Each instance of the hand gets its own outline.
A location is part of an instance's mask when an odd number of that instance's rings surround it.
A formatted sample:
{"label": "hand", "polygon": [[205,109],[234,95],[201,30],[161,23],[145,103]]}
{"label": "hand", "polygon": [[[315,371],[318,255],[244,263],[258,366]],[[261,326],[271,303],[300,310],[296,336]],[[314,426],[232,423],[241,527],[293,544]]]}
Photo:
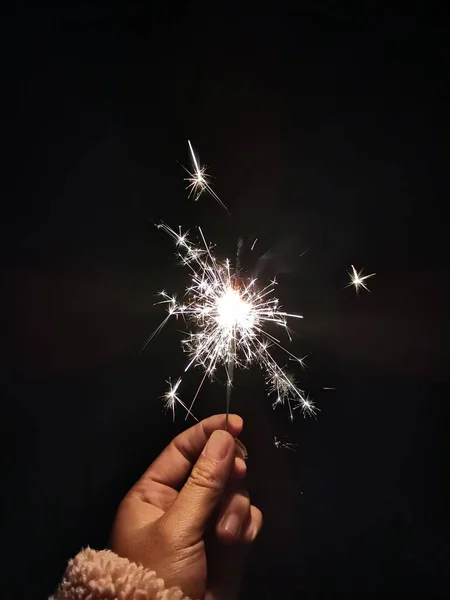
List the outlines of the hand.
{"label": "hand", "polygon": [[119,507],[112,535],[112,549],[117,553],[156,572],[165,582],[166,587],[176,586],[193,599],[204,598],[215,600],[234,598],[237,593],[246,553],[245,549],[256,537],[262,525],[262,513],[250,503],[248,495],[242,488],[241,482],[247,469],[244,461],[236,456],[234,437],[239,435],[243,426],[242,419],[236,415],[229,415],[228,432],[224,431],[225,415],[216,415],[201,422],[177,436],[154,462],[128,493]]}

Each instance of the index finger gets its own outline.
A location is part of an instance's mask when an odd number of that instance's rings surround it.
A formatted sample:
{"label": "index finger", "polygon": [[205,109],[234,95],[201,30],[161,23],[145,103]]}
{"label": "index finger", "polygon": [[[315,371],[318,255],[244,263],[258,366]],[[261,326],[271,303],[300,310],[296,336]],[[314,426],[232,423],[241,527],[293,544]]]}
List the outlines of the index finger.
{"label": "index finger", "polygon": [[[226,414],[220,414],[208,418],[204,420],[178,435],[171,442],[155,460],[141,478],[139,484],[153,481],[176,489],[183,485],[204,448],[211,434],[218,429],[225,429]],[[228,417],[228,432],[236,438],[241,432],[243,427],[243,421],[241,417],[231,413]]]}

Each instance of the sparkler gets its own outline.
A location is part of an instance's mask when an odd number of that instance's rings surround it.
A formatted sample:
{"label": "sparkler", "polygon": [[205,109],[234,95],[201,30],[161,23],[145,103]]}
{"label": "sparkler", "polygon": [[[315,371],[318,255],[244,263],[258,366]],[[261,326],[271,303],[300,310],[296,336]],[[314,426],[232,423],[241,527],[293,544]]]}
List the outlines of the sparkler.
{"label": "sparkler", "polygon": [[[159,293],[161,300],[157,303],[167,305],[167,316],[145,342],[141,352],[172,317],[182,318],[187,328],[182,339],[182,349],[190,356],[184,372],[196,367],[204,373],[189,407],[179,396],[181,377],[174,384],[168,379],[169,390],[163,396],[166,408],[172,410],[174,419],[176,406],[180,405],[186,412],[186,418],[190,415],[197,421],[192,409],[206,379],[215,379],[219,367],[223,366],[226,374],[226,425],[228,418],[235,368],[248,368],[253,364],[258,365],[264,373],[268,396],[275,395],[272,408],[287,404],[291,420],[294,420],[294,411],[299,408],[304,415],[314,415],[318,409],[306,393],[299,388],[294,375],[276,361],[271,350],[275,348],[284,352],[288,360],[304,366],[304,362],[284,347],[271,329],[281,328],[291,342],[289,319],[302,319],[301,315],[283,311],[274,293],[277,282],[273,279],[268,285],[261,286],[256,278],[241,275],[240,258],[243,240],[239,240],[235,268],[229,260],[221,261],[213,253],[213,246],[208,244],[200,227],[201,244],[194,243],[179,227],[179,233],[163,222],[156,226],[172,237],[177,249],[176,255],[190,272],[191,283],[185,290],[184,301],[180,302],[176,298],[163,291]],[[189,194],[196,202],[206,190],[226,212],[230,212],[211,187],[205,165],[201,167],[191,144],[188,139],[193,171],[186,169]],[[370,291],[364,282],[376,274],[363,275],[363,270],[358,271],[351,264],[350,281],[346,287],[354,286],[357,294],[360,288]],[[295,450],[297,445],[274,437],[274,444],[279,449]],[[241,454],[246,457],[246,450],[242,445]],[[251,247],[252,252],[257,242],[256,237]],[[324,386],[324,391],[337,389]]]}
{"label": "sparkler", "polygon": [[173,387],[169,380],[169,390],[164,397],[167,407],[175,413],[177,403],[186,410],[187,416],[192,414],[192,408],[206,379],[214,379],[220,366],[224,367],[227,380],[227,414],[228,416],[234,368],[248,368],[254,363],[264,371],[269,394],[276,393],[273,407],[287,404],[293,421],[293,411],[299,408],[305,414],[314,414],[317,409],[305,393],[298,386],[293,376],[277,363],[272,354],[274,348],[282,350],[290,361],[303,365],[303,361],[287,350],[271,329],[281,329],[291,340],[288,319],[302,319],[301,315],[288,313],[282,310],[274,293],[276,282],[272,281],[264,287],[259,286],[257,279],[244,277],[239,268],[234,269],[228,259],[222,262],[213,254],[212,246],[207,243],[201,229],[198,230],[202,241],[201,245],[194,243],[181,229],[177,232],[166,224],[162,223],[156,226],[174,239],[178,257],[190,273],[191,279],[182,302],[164,291],[160,292],[160,304],[167,304],[168,315],[147,341],[145,345],[157,334],[171,317],[182,318],[187,327],[182,340],[182,347],[189,357],[185,372],[196,366],[204,373],[191,404],[187,406],[178,395],[181,377]]}
{"label": "sparkler", "polygon": [[363,268],[358,272],[352,264],[351,266],[352,271],[348,273],[350,277],[350,281],[346,287],[354,286],[357,294],[359,294],[359,289],[364,288],[365,290],[371,292],[367,286],[364,281],[376,275],[376,273],[371,274],[363,276]]}

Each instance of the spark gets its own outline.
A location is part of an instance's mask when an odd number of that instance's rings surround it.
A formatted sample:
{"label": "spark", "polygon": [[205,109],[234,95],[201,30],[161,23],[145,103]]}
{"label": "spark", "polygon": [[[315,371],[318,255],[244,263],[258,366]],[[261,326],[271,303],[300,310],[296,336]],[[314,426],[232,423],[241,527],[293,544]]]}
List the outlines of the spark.
{"label": "spark", "polygon": [[187,168],[183,167],[189,176],[184,179],[188,182],[187,188],[189,191],[189,198],[193,197],[194,201],[198,201],[202,193],[206,190],[219,204],[223,208],[228,212],[226,205],[221,200],[219,197],[209,185],[209,177],[206,171],[206,166],[200,167],[199,163],[195,154],[190,139],[188,143],[192,161],[193,172],[190,172]]}
{"label": "spark", "polygon": [[352,264],[351,266],[352,271],[349,271],[348,273],[350,277],[350,281],[346,287],[354,286],[357,294],[359,293],[359,289],[363,287],[366,291],[370,291],[364,281],[376,275],[376,273],[371,274],[363,276],[363,268],[358,272]]}
{"label": "spark", "polygon": [[166,382],[169,386],[169,390],[164,394],[163,398],[165,401],[165,407],[172,410],[173,414],[173,418],[175,419],[175,407],[176,403],[178,403],[185,408],[185,409],[189,415],[190,413],[197,422],[198,420],[190,411],[177,394],[177,391],[183,379],[179,378],[173,386],[170,377]]}
{"label": "spark", "polygon": [[303,365],[303,360],[285,349],[275,334],[278,328],[290,338],[289,319],[302,319],[301,315],[288,313],[282,310],[278,300],[274,295],[275,279],[265,286],[260,286],[257,278],[244,277],[240,269],[233,269],[229,260],[221,261],[214,255],[200,228],[201,245],[196,244],[181,229],[177,232],[165,223],[161,223],[157,227],[172,237],[176,247],[176,255],[190,272],[190,281],[182,301],[164,291],[159,293],[160,302],[167,305],[168,314],[149,339],[153,338],[171,317],[182,319],[186,326],[181,344],[189,359],[184,372],[197,367],[203,372],[203,378],[189,407],[181,400],[178,394],[181,378],[173,387],[169,380],[169,391],[165,394],[166,406],[174,411],[178,402],[190,414],[199,392],[206,378],[215,379],[219,367],[223,367],[227,378],[227,399],[231,390],[234,368],[247,368],[254,364],[259,366],[264,373],[269,395],[276,394],[273,407],[287,404],[291,419],[294,419],[293,410],[300,408],[304,414],[314,414],[316,410],[313,403],[298,386],[293,376],[277,363],[272,354],[273,348],[284,352],[289,359]]}
{"label": "spark", "polygon": [[274,444],[277,449],[283,449],[287,450],[294,451],[296,450],[298,445],[285,441],[283,441],[274,436]]}
{"label": "spark", "polygon": [[[272,365],[268,370],[268,375],[266,378],[266,382],[268,389],[268,395],[275,394],[276,397],[272,405],[274,409],[278,406],[287,404],[289,411],[291,422],[294,418],[293,411],[300,407],[304,415],[309,414],[314,415],[317,409],[305,394],[306,393],[298,388],[297,383],[293,374],[281,368],[276,364],[274,369]],[[303,359],[297,359],[300,363],[303,367]]]}
{"label": "spark", "polygon": [[304,416],[315,416],[317,412],[319,409],[315,407],[314,403],[311,398],[307,394],[303,399],[302,404],[298,404],[295,406],[295,410],[296,409],[300,407],[302,410]]}

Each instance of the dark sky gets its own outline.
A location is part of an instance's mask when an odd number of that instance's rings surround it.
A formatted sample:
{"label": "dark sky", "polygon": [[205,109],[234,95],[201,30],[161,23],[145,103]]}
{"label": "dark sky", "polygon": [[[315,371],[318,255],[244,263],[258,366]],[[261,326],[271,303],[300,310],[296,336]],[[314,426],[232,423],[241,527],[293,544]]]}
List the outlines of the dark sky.
{"label": "dark sky", "polygon": [[[252,269],[261,255],[271,256],[262,277],[279,274],[281,304],[304,315],[290,349],[308,357],[308,369],[296,376],[320,409],[317,419],[288,421],[286,412],[272,412],[259,371],[237,374],[233,410],[244,415],[252,497],[265,513],[265,528],[250,560],[245,587],[249,598],[449,598],[450,590],[447,349],[449,290],[447,280],[449,51],[444,17],[414,2],[402,13],[382,2],[329,2],[243,4],[194,2],[185,4],[130,2],[125,7],[109,3],[11,4],[1,24],[3,184],[4,337],[2,438],[8,463],[3,471],[4,539],[10,559],[11,598],[44,598],[54,590],[67,560],[83,546],[105,547],[115,508],[130,485],[185,423],[181,412],[174,425],[160,402],[167,377],[177,378],[184,364],[176,327],[170,327],[139,356],[139,348],[163,316],[153,304],[157,290],[181,291],[183,273],[174,263],[171,241],[151,224],[162,218],[171,225],[202,226],[220,255],[233,255],[238,237],[259,240],[245,267]],[[193,142],[231,216],[205,195],[196,204],[186,198],[181,164],[189,165],[187,138]],[[370,282],[371,294],[343,290],[351,263],[377,274]],[[224,388],[219,384],[207,386],[197,408],[200,417],[223,410]],[[296,453],[277,451],[271,442],[275,434],[299,445]],[[195,389],[195,375],[185,394]]]}

